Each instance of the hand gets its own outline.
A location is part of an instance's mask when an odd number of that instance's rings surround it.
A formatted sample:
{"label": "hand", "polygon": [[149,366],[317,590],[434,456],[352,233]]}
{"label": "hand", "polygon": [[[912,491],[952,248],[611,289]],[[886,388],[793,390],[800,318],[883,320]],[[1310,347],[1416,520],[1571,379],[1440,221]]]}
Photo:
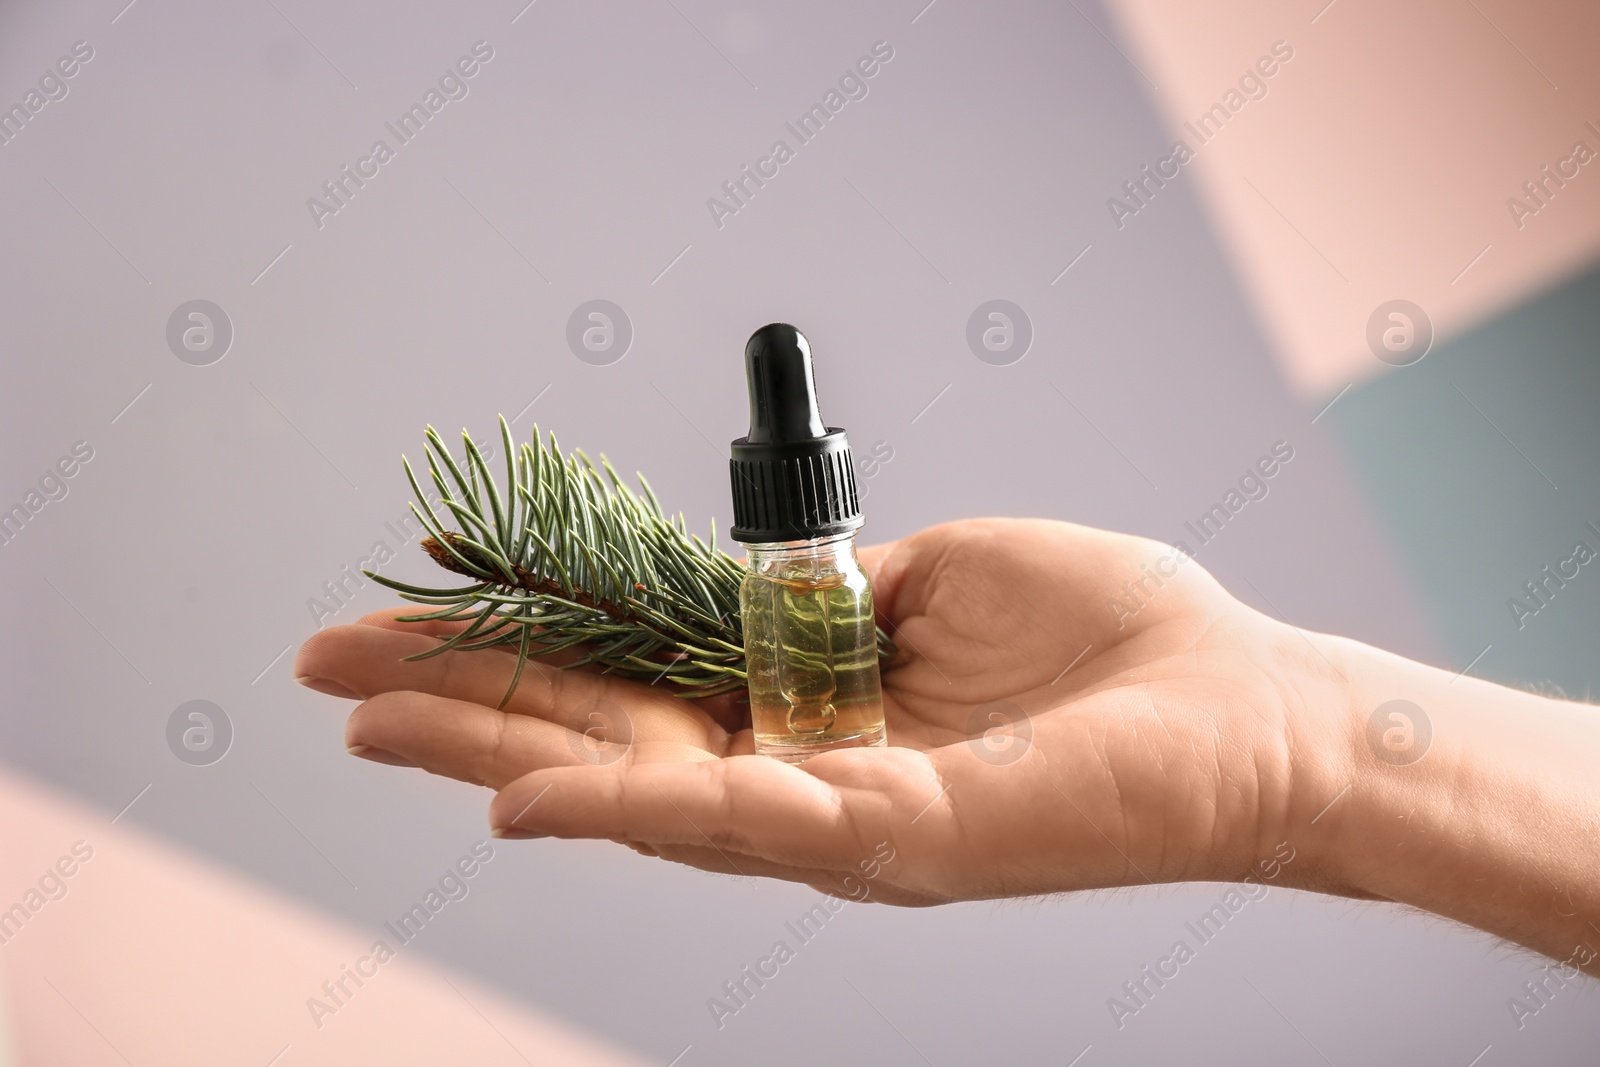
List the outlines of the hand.
{"label": "hand", "polygon": [[[895,543],[862,550],[880,614],[909,661],[883,676],[890,748],[827,752],[797,766],[756,755],[737,703],[687,701],[646,685],[532,661],[505,712],[494,710],[514,668],[511,655],[454,652],[412,664],[400,659],[430,646],[440,627],[395,622],[402,609],[315,634],[299,652],[295,674],[314,689],[363,700],[350,717],[345,738],[353,753],[495,788],[489,820],[502,836],[596,837],[712,871],[798,880],[835,895],[860,898],[865,871],[871,900],[916,904],[1192,879],[1237,880],[1273,852],[1292,813],[1331,795],[1338,773],[1308,765],[1302,733],[1308,701],[1338,700],[1337,668],[1298,633],[1237,603],[1192,561],[1156,542],[1049,521],[975,520],[934,527]],[[1316,875],[1301,861],[1296,881]]]}

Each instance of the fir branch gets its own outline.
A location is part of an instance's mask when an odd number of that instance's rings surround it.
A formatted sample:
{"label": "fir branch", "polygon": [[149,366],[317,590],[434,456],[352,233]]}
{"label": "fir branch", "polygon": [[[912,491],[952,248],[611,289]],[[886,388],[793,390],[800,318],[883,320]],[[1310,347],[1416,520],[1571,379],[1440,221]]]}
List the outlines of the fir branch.
{"label": "fir branch", "polygon": [[[427,533],[421,546],[440,567],[473,580],[473,584],[445,589],[408,585],[368,570],[363,573],[410,601],[437,608],[402,621],[465,621],[468,625],[411,659],[423,659],[446,652],[516,645],[517,667],[500,707],[513,695],[528,659],[570,649],[578,653],[564,667],[598,666],[605,672],[652,683],[670,682],[681,697],[700,698],[742,690],[747,683],[738,595],[744,567],[717,547],[714,526],[708,541],[689,533],[682,515],[669,519],[642,474],[637,494],[623,482],[602,455],[599,469],[580,449],[564,456],[553,432],[545,444],[535,426],[532,442],[516,446],[503,416],[498,422],[505,455],[505,480],[500,484],[471,436],[463,432],[465,464],[457,462],[431,425],[426,432],[425,456],[438,503],[432,506],[408,459],[402,461],[417,502],[411,507]],[[898,655],[892,640],[879,628],[879,658],[886,666]],[[458,528],[448,530],[437,508]]]}

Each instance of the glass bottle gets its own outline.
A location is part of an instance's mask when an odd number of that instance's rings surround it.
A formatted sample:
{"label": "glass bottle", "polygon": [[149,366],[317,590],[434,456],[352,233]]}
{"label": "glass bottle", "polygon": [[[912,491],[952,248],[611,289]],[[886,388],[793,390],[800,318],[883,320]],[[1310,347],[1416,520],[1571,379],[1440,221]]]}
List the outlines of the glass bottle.
{"label": "glass bottle", "polygon": [[870,583],[855,554],[855,532],[863,525],[846,431],[824,426],[817,406],[812,359],[807,338],[791,325],[774,323],[755,332],[745,350],[751,431],[732,445],[731,471],[734,506],[733,537],[748,550],[747,573],[740,592],[752,724],[757,752],[793,762],[836,748],[885,745],[887,741],[879,674],[876,631]]}
{"label": "glass bottle", "polygon": [[741,591],[751,717],[757,751],[793,762],[833,748],[886,744],[872,596],[867,577],[856,557],[854,535],[844,534],[832,538],[748,545],[748,570]]}

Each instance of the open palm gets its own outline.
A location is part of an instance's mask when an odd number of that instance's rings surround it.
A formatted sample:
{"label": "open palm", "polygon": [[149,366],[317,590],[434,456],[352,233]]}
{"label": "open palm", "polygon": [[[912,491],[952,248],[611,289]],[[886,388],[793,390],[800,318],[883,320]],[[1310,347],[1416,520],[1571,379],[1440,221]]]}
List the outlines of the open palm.
{"label": "open palm", "polygon": [[798,880],[840,897],[918,904],[1150,882],[1240,877],[1265,854],[1292,805],[1289,755],[1312,652],[1284,636],[1293,631],[1240,605],[1196,565],[1158,543],[1062,523],[1031,520],[973,520],[934,527],[892,544],[862,550],[880,615],[906,656],[883,680],[890,748],[831,751],[795,766],[755,754],[745,712],[732,699],[694,703],[646,685],[582,670],[529,669],[504,712],[494,709],[514,669],[511,656],[456,651],[417,663],[399,661],[431,645],[439,628],[396,622],[394,610],[316,634],[299,652],[295,674],[315,689],[364,701],[350,717],[345,739],[356,754],[489,786],[498,791],[489,818],[502,836],[608,837],[643,852],[717,871]]}

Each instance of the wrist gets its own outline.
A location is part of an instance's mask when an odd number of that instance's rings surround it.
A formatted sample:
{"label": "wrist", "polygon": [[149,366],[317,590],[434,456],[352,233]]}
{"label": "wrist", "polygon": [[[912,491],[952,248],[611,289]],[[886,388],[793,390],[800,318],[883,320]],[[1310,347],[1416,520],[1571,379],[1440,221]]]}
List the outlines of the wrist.
{"label": "wrist", "polygon": [[1283,809],[1261,827],[1261,842],[1290,841],[1298,857],[1282,882],[1289,887],[1357,898],[1370,898],[1377,894],[1367,883],[1361,831],[1350,816],[1353,796],[1366,796],[1369,790],[1363,779],[1372,769],[1373,755],[1365,740],[1367,715],[1362,713],[1375,669],[1366,654],[1377,651],[1345,639],[1304,631],[1285,623],[1273,622],[1278,629],[1275,644],[1285,716],[1290,779]]}
{"label": "wrist", "polygon": [[1300,717],[1310,757],[1285,834],[1312,860],[1296,872],[1308,888],[1347,896],[1404,903],[1455,919],[1563,959],[1576,953],[1577,966],[1593,967],[1600,944],[1600,878],[1600,847],[1595,840],[1591,763],[1600,745],[1600,728],[1593,709],[1442,671],[1345,639],[1306,634],[1320,653],[1323,707],[1308,707]]}
{"label": "wrist", "polygon": [[1461,753],[1456,745],[1437,745],[1438,671],[1348,639],[1305,632],[1302,639],[1314,652],[1319,669],[1311,672],[1318,683],[1299,717],[1307,759],[1301,761],[1292,826],[1312,861],[1303,870],[1313,881],[1306,888],[1357,898],[1400,901],[1413,897],[1412,873],[1440,843],[1450,811],[1449,796]]}

